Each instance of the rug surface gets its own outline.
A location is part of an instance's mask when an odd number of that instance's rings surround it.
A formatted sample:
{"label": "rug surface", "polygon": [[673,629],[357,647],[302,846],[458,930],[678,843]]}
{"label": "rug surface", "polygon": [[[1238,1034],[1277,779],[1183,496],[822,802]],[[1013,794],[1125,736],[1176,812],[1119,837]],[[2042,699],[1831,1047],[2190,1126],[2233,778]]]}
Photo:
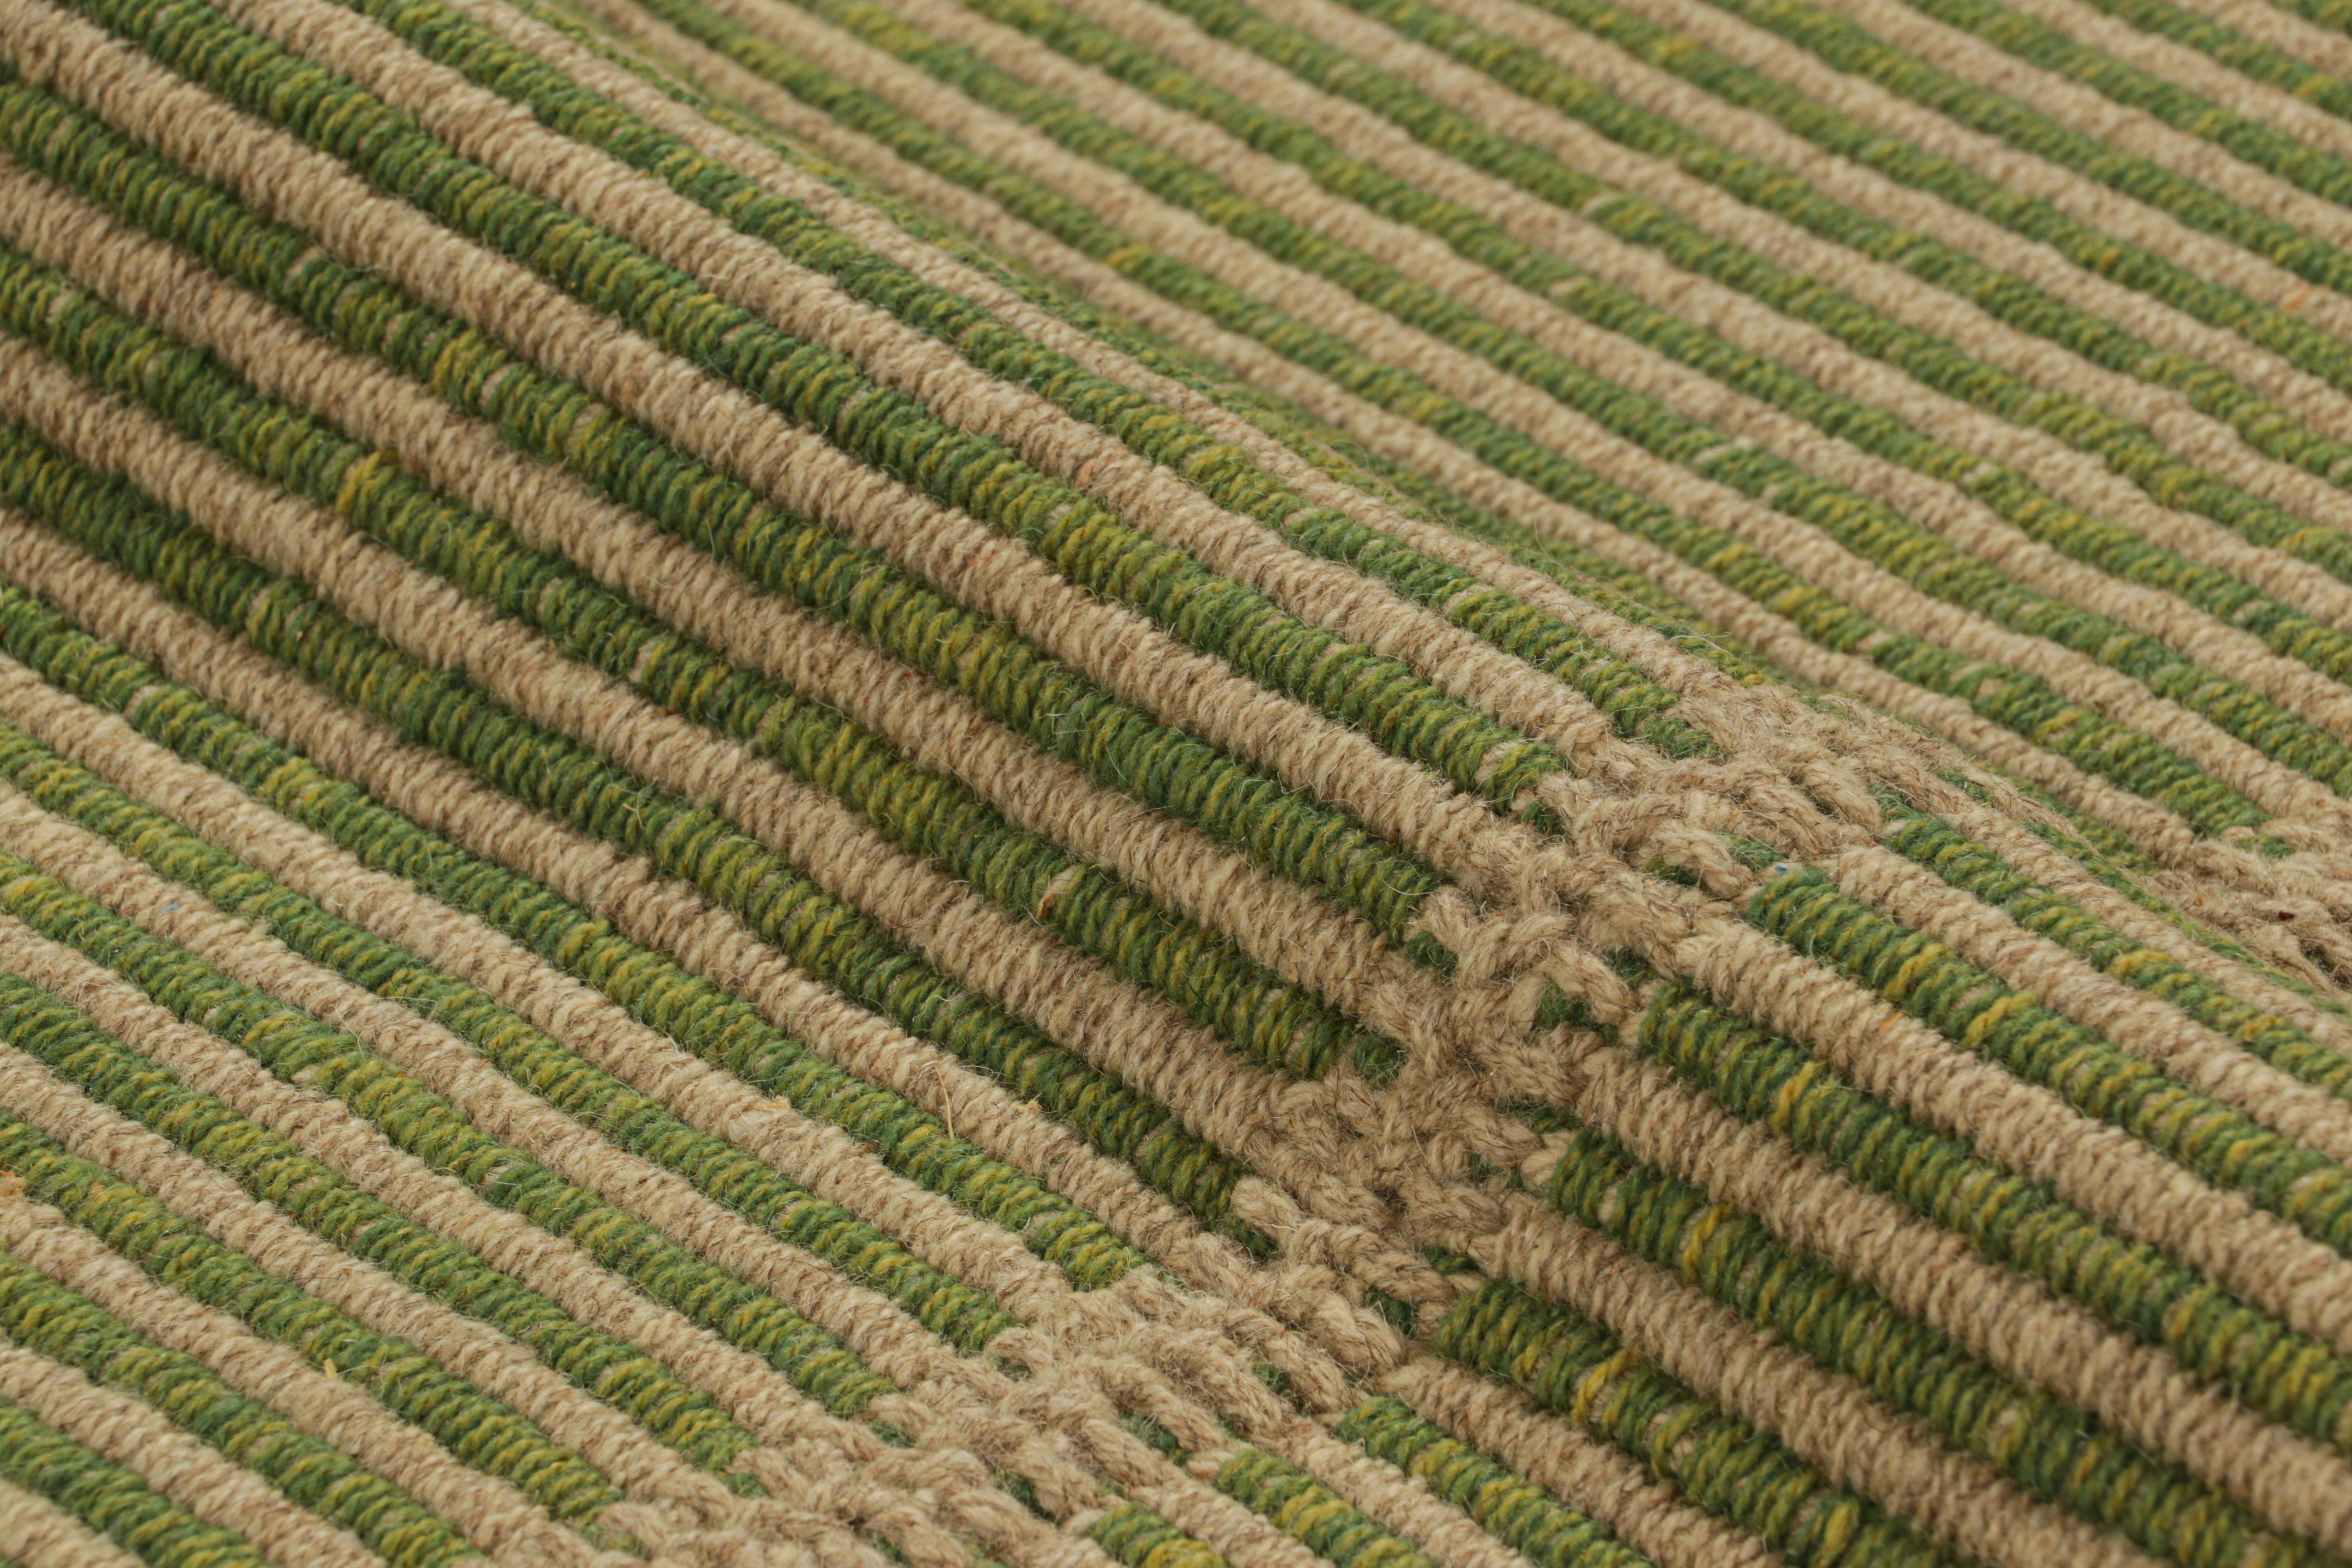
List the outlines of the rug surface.
{"label": "rug surface", "polygon": [[2318,1568],[2352,1563],[2352,0],[0,0],[0,1564],[160,1568]]}

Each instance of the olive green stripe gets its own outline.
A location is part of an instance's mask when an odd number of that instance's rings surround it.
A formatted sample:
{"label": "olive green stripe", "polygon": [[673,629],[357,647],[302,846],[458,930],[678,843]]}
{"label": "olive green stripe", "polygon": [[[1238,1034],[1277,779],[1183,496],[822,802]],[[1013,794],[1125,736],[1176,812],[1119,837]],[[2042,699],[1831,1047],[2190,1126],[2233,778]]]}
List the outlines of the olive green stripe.
{"label": "olive green stripe", "polygon": [[1152,373],[1168,377],[1252,426],[1318,471],[1417,521],[1437,521],[1490,543],[1612,613],[1654,630],[1737,678],[1753,681],[1770,666],[1737,643],[1659,584],[1567,542],[1549,539],[1471,505],[1375,454],[1299,408],[1238,380],[1194,351],[1096,307],[1081,296],[1032,274],[1014,270],[885,188],[866,185],[832,166],[812,150],[793,145],[765,123],[719,101],[537,0],[509,0],[519,9],[717,125],[760,144],[889,218],[897,226],[1045,312],[1118,350]]}
{"label": "olive green stripe", "polygon": [[2152,1458],[2063,1398],[2023,1386],[1820,1258],[1781,1245],[1759,1219],[1640,1161],[1614,1139],[1580,1126],[1562,1146],[1548,1195],[1554,1206],[1685,1279],[1826,1368],[1845,1374],[2028,1490],[2186,1568],[2315,1565],[2326,1560],[2315,1545],[2268,1531],[2260,1517],[2202,1483],[2179,1465]]}
{"label": "olive green stripe", "polygon": [[166,1497],[150,1489],[138,1475],[69,1438],[16,1405],[0,1400],[0,1476],[44,1497],[154,1568],[274,1568],[268,1558],[236,1532],[206,1522]]}
{"label": "olive green stripe", "polygon": [[[338,1377],[364,1388],[394,1415],[424,1430],[458,1460],[512,1484],[558,1520],[576,1524],[601,1544],[627,1545],[627,1537],[595,1521],[622,1494],[583,1458],[552,1441],[533,1423],[404,1342],[377,1333],[258,1267],[91,1161],[68,1152],[43,1133],[0,1109],[0,1168],[24,1181],[30,1197],[56,1207],[159,1282],[244,1322],[262,1338],[288,1346],[319,1368],[332,1361]],[[0,975],[0,1025],[14,1042],[26,1023],[19,1000],[53,1017],[57,1005],[11,976]],[[369,1208],[327,1176],[289,1191],[293,1202],[331,1205],[328,1217],[347,1226]],[[168,1077],[151,1068],[129,1075],[120,1087],[126,1095],[187,1098]],[[345,1249],[365,1257],[379,1230],[354,1227]],[[33,1045],[65,1044],[59,1030],[46,1028]],[[393,1247],[382,1246],[373,1262],[397,1268]],[[90,1045],[95,1032],[78,1025],[66,1032]],[[128,1054],[106,1041],[100,1056],[127,1060]]]}
{"label": "olive green stripe", "polygon": [[1189,645],[1224,658],[1253,679],[1367,732],[1381,744],[1504,809],[1530,808],[1534,784],[1566,766],[1556,752],[1444,694],[1403,665],[1295,619],[1267,597],[1131,529],[1067,484],[1029,468],[997,442],[964,434],[934,417],[921,403],[873,384],[845,357],[795,340],[715,297],[683,274],[462,160],[373,97],[226,20],[199,0],[81,0],[85,14],[236,104],[348,163],[384,191],[544,276],[677,353],[719,374],[869,466],[898,476],[1028,545],[1076,584],[1134,607]]}
{"label": "olive green stripe", "polygon": [[1797,950],[1831,963],[1960,1047],[2053,1091],[2082,1113],[2121,1128],[2218,1186],[2236,1189],[2339,1252],[2352,1250],[2352,1173],[2261,1125],[2242,1112],[2184,1087],[2150,1062],[2126,1053],[2093,1031],[2040,1005],[2034,994],[2011,989],[1927,935],[1914,932],[1841,892],[1824,873],[1806,867],[1768,881],[1748,900],[1750,921]]}
{"label": "olive green stripe", "polygon": [[[257,1198],[274,1203],[326,1240],[379,1262],[405,1282],[509,1334],[579,1387],[638,1422],[652,1436],[717,1473],[759,1444],[703,1393],[688,1388],[637,1345],[584,1326],[553,1302],[351,1184],[294,1143],[212,1096],[194,1090],[45,991],[0,976],[10,1042],[80,1086],[92,1098],[138,1120],[230,1175]],[[644,1261],[620,1268],[660,1300],[658,1264],[686,1272],[635,1224],[450,1116],[432,1117],[432,1097],[301,1014],[257,1005],[251,994],[17,860],[0,853],[0,910],[102,963],[110,951],[116,972],[175,1016],[257,1059],[287,1081],[332,1094],[429,1166],[612,1267],[627,1250]],[[776,1326],[776,1313],[744,1312],[781,1342],[767,1355],[836,1405],[853,1408],[875,1393],[848,1355],[803,1321]]]}
{"label": "olive green stripe", "polygon": [[543,887],[455,847],[163,678],[152,666],[82,633],[11,584],[0,584],[0,647],[74,696],[121,715],[148,738],[236,784],[257,801],[331,838],[370,868],[406,879],[430,895],[489,923],[713,1065],[868,1142],[891,1167],[1017,1234],[1082,1288],[1110,1283],[1144,1260],[1090,1215],[1045,1191],[1028,1177],[947,1133],[943,1123],[887,1089],[865,1083],[800,1047],[751,1007],[661,954],[639,946]]}
{"label": "olive green stripe", "polygon": [[[105,388],[129,395],[257,476],[341,516],[371,539],[549,637],[557,648],[694,722],[715,729],[853,806],[904,849],[929,858],[1016,915],[1036,920],[1131,981],[1156,989],[1253,1059],[1300,1078],[1317,1078],[1343,1058],[1378,1080],[1391,1077],[1403,1049],[1250,960],[1230,940],[1168,910],[1044,836],[1017,829],[953,775],[916,769],[871,731],[726,658],[579,572],[561,556],[525,546],[501,521],[457,506],[402,466],[397,456],[349,439],[328,421],[253,391],[204,352],[87,295],[70,332],[44,330],[46,321],[18,318],[46,352]],[[10,258],[0,251],[0,290]]]}
{"label": "olive green stripe", "polygon": [[[1540,445],[1435,392],[1400,368],[1377,362],[1112,230],[1073,204],[963,149],[785,51],[715,17],[693,0],[646,0],[649,9],[693,37],[930,171],[975,190],[1095,258],[1231,330],[1255,338],[1376,405],[1419,423],[1503,473],[1675,553],[1796,625],[1812,641],[1837,652],[1859,654],[1893,675],[1968,702],[1976,712],[2091,771],[2167,805],[2209,835],[2263,823],[2268,816],[2156,742],[2064,700],[2036,678],[1982,663],[1889,631],[1734,538],[1610,483]],[[936,47],[875,7],[844,2],[821,12],[869,41],[919,61]],[[1720,448],[1721,439],[1706,432],[1704,445]]]}
{"label": "olive green stripe", "polygon": [[2167,955],[2131,939],[2063,896],[2026,877],[1989,848],[1938,818],[1903,809],[1882,842],[1938,875],[1948,885],[2009,912],[2024,928],[2058,943],[2103,973],[2158,997],[2284,1071],[2342,1098],[2352,1098],[2352,1059],[2315,1041],[2290,1021],[2247,1003]]}
{"label": "olive green stripe", "polygon": [[1977,1157],[1962,1140],[1937,1133],[1860,1089],[1792,1042],[1761,1029],[1677,982],[1667,984],[1642,1016],[1639,1047],[1731,1110],[1967,1239],[1989,1259],[2016,1268],[2148,1343],[2168,1349],[2191,1372],[2224,1385],[2262,1414],[2332,1447],[2352,1454],[2352,1365],[2316,1341],[2294,1331],[2153,1246],[2118,1234],[2066,1205],[2045,1184]]}
{"label": "olive green stripe", "polygon": [[[50,997],[0,972],[0,1034],[239,1180],[310,1225],[306,1207],[326,1203],[332,1229],[312,1225],[326,1240],[363,1256],[402,1242],[402,1256],[374,1259],[450,1300],[453,1306],[497,1323],[609,1403],[645,1398],[647,1378],[617,1363],[580,1367],[553,1353],[564,1342],[488,1310],[490,1297],[509,1307],[537,1300],[501,1275],[467,1279],[481,1266],[351,1187],[288,1142],[176,1080]],[[552,1200],[572,1239],[694,1320],[782,1366],[792,1352],[795,1381],[836,1410],[853,1409],[890,1385],[771,1299],[717,1289],[718,1272],[690,1256],[678,1260],[691,1279],[670,1279],[652,1268],[663,1249],[630,1220],[545,1177],[513,1151],[479,1135],[456,1116],[428,1131],[434,1164],[528,1218],[535,1198]],[[166,965],[177,984],[151,992],[163,1005],[202,1018],[207,1029],[245,1028],[240,1044],[278,1057],[266,1065],[340,1097],[365,1101],[369,1117],[398,1139],[402,1111],[430,1112],[435,1096],[367,1069],[369,1054],[345,1037],[224,980],[187,956],[0,852],[0,909],[89,952],[144,989]],[[674,1424],[679,1405],[709,1406],[707,1395],[675,1392],[663,1404]],[[564,1331],[551,1304],[538,1314],[541,1330]],[[759,1491],[749,1477],[726,1472],[740,1490]],[[603,1337],[582,1330],[566,1336],[574,1346]],[[634,1346],[613,1341],[622,1357],[637,1354]],[[780,1342],[780,1332],[797,1332],[798,1345]]]}
{"label": "olive green stripe", "polygon": [[1991,135],[2164,212],[2188,226],[2229,241],[2313,283],[2342,293],[2352,287],[2352,258],[2284,223],[2262,216],[2145,157],[2128,154],[2027,108],[2017,100],[1975,86],[1874,37],[1858,25],[1800,0],[1713,0],[1725,8],[1806,48],[1835,68],[1864,79],[1969,128]]}
{"label": "olive green stripe", "polygon": [[359,0],[357,6],[425,54],[515,101],[528,103],[543,122],[646,172],[794,260],[833,277],[846,291],[950,345],[978,369],[1028,388],[1174,472],[1218,504],[1263,522],[1301,549],[1367,573],[1520,658],[1572,683],[1611,716],[1622,735],[1639,736],[1674,757],[1710,752],[1712,742],[1666,712],[1679,700],[1573,626],[1327,507],[1316,507],[1245,456],[1137,390],[1093,374],[1001,323],[971,301],[920,280],[817,220],[814,215],[581,89],[559,72],[445,7],[417,0]]}
{"label": "olive green stripe", "polygon": [[2145,31],[2199,50],[2237,73],[2342,117],[2352,118],[2352,82],[2308,65],[2290,54],[2233,30],[2214,20],[2163,0],[2086,0],[2101,11]]}
{"label": "olive green stripe", "polygon": [[394,1568],[440,1568],[479,1553],[449,1522],[394,1483],[363,1468],[338,1450],[300,1430],[268,1406],[233,1391],[194,1357],[157,1345],[74,1290],[52,1280],[0,1247],[0,1331],[11,1340],[152,1406],[230,1460],[260,1475],[288,1500],[353,1532]]}
{"label": "olive green stripe", "polygon": [[38,805],[78,823],[306,957],[469,1041],[514,1082],[626,1151],[688,1178],[697,1189],[788,1243],[830,1261],[855,1280],[887,1294],[911,1316],[965,1352],[978,1351],[1015,1321],[983,1290],[963,1283],[916,1258],[887,1234],[802,1187],[727,1141],[697,1131],[473,987],[439,972],[413,954],[343,921],[122,794],[0,721],[0,773]]}
{"label": "olive green stripe", "polygon": [[[969,5],[1310,174],[1326,190],[1427,234],[1525,289],[1889,461],[1958,487],[2032,537],[2143,585],[2158,586],[2261,637],[2274,650],[2336,678],[2352,671],[2352,637],[2270,599],[2229,574],[2154,547],[2132,531],[2081,513],[1997,461],[1923,436],[1888,411],[1844,396],[1512,237],[1483,216],[1341,153],[1320,136],[1178,69],[1161,58],[1045,0],[964,0]],[[2135,426],[1964,354],[1947,341],[1905,327],[1816,279],[1789,272],[1731,243],[1485,130],[1352,57],[1267,22],[1234,0],[1169,0],[1183,15],[1320,87],[1378,110],[1438,150],[1507,178],[1581,217],[1803,321],[1948,394],[2055,434],[2098,456],[2163,501],[2269,539],[2306,531],[2300,520],[2181,461]],[[2343,792],[2352,791],[2352,753],[2322,729],[2105,616],[2029,588],[1907,520],[1897,507],[1859,497],[1758,448],[1723,455],[1718,434],[1596,377],[1574,377],[1528,340],[1460,322],[1445,331],[1436,289],[1404,290],[1396,273],[1367,269],[1355,292],[1412,324],[1485,353],[1489,358],[1626,436],[1804,521],[1927,593],[2117,668],[2268,754]],[[1285,260],[1299,261],[1295,246],[1270,244],[1255,215],[1222,222]],[[1341,259],[1317,267],[1337,280],[1363,259],[1331,247]]]}
{"label": "olive green stripe", "polygon": [[1478,1524],[1540,1568],[1652,1568],[1647,1559],[1615,1539],[1604,1525],[1572,1509],[1471,1446],[1449,1436],[1399,1400],[1384,1396],[1367,1400],[1335,1426],[1334,1434],[1423,1482],[1439,1497],[1466,1510]]}
{"label": "olive green stripe", "polygon": [[1281,874],[1323,890],[1431,963],[1452,961],[1429,937],[1405,938],[1420,901],[1441,879],[1337,812],[1316,804],[1181,730],[1159,724],[1034,649],[1007,626],[974,615],[911,581],[874,552],[850,548],[829,530],[785,512],[746,486],[684,455],[572,384],[512,357],[484,335],[425,310],[387,280],[320,253],[307,234],[264,219],[54,95],[20,82],[0,63],[0,143],[12,154],[290,310],[336,344],[406,370],[463,413],[492,422],[512,444],[571,470],[674,535],[711,552],[771,590],[852,627],[1102,784],[1169,811]]}
{"label": "olive green stripe", "polygon": [[[1735,152],[1669,118],[1643,110],[1519,45],[1484,32],[1420,0],[1346,0],[1355,9],[1524,95],[1822,237],[1969,300],[2008,325],[2049,340],[2101,367],[2176,391],[2266,455],[2336,482],[2352,468],[2352,447],[2311,429],[2216,366],[2188,353],[2159,350],[2107,319],[2067,304],[1972,256],[1831,199],[1781,164]],[[1931,385],[2096,454],[2168,505],[2189,504],[2242,533],[2316,562],[2347,564],[2331,535],[2179,463],[2137,428],[2059,390],[2030,387],[1997,369],[1951,354],[1899,353],[1855,327],[1869,319],[1817,280],[1783,275],[1654,205],[1569,169],[1541,150],[1506,140],[1346,56],[1333,63],[1223,0],[1182,0],[1187,14],[1391,119],[1429,143],[1571,209],[1628,242],[1656,247],[1688,267],[1841,331],[1851,347],[1893,360]],[[2017,229],[2031,217],[2032,237],[2070,251],[2072,260],[2283,353],[2282,331],[2302,347],[2297,364],[2352,390],[2352,358],[2336,340],[1951,163],[1867,127],[1645,19],[1584,0],[1545,0],[1545,9],[1830,150]],[[1986,497],[2022,527],[2040,526],[2005,481]],[[2131,569],[2154,574],[2165,554],[2157,551]]]}
{"label": "olive green stripe", "polygon": [[1927,1568],[1957,1561],[1863,1497],[1835,1485],[1786,1451],[1774,1437],[1718,1409],[1630,1352],[1614,1335],[1592,1321],[1498,1279],[1462,1300],[1440,1325],[1433,1342],[1435,1352],[1513,1384],[1546,1408],[1603,1432],[1693,1503],[1756,1534],[1796,1568],[1832,1564],[1869,1564],[1873,1568]]}
{"label": "olive green stripe", "polygon": [[[1182,1131],[1172,1113],[936,973],[718,814],[652,788],[589,751],[514,716],[458,678],[421,665],[285,580],[225,548],[118,479],[98,479],[20,430],[0,432],[0,497],[340,696],[412,742],[435,747],[497,789],[653,862],[739,917],[756,936],[859,1002],[1000,1076],[1014,1094],[1035,1100],[1110,1156],[1122,1159],[1213,1226],[1226,1221],[1230,1194],[1244,1168]],[[51,283],[44,290],[68,337],[89,303]],[[1272,1243],[1235,1220],[1221,1228],[1271,1255]],[[0,315],[25,296],[0,281]]]}
{"label": "olive green stripe", "polygon": [[[1894,509],[1864,500],[1756,447],[1739,445],[1493,324],[1452,299],[1232,191],[1202,171],[991,65],[977,51],[922,34],[870,0],[793,0],[797,4],[1075,153],[1133,178],[1147,189],[1281,260],[1325,277],[1370,305],[1460,348],[1596,420],[1620,437],[1814,526],[1927,587],[2055,636],[2079,626],[2075,641],[2111,658],[2110,644],[2146,661],[2176,659],[2162,645],[2039,598],[1908,523]],[[2160,683],[2166,692],[2256,743],[2284,731],[2322,767],[2342,747],[2266,700],[2184,662]],[[2129,787],[2173,804],[2201,825],[2226,815],[2251,826],[2265,814],[2142,734]],[[994,11],[1014,16],[1052,16],[1042,0],[1004,0]],[[2118,743],[2086,748],[2087,766],[2114,766]],[[1381,177],[1361,166],[1348,170],[1347,188],[1381,184]],[[1089,35],[1088,62],[1114,48],[1113,35]],[[2132,735],[2124,726],[2081,714],[2102,734]],[[1190,81],[1170,67],[1148,64],[1155,81]],[[2352,752],[2344,752],[2344,776],[2352,784]],[[1950,666],[1969,662],[1935,648]]]}
{"label": "olive green stripe", "polygon": [[[1988,0],[1906,0],[1924,14],[1989,41],[2013,57],[2094,89],[2116,103],[2145,112],[2177,131],[2210,142],[2241,160],[2340,205],[2352,202],[2352,164],[2260,121],[2250,119],[2187,88],[2085,45],[2054,28]],[[2316,73],[2305,73],[2305,84],[2320,85]]]}

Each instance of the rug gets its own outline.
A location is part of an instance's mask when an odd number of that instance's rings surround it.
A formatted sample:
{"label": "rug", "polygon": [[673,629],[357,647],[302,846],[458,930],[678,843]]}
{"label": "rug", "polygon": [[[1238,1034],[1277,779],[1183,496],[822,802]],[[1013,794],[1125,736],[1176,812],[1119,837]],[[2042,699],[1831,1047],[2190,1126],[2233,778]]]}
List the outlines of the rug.
{"label": "rug", "polygon": [[0,0],[0,1561],[17,1568],[2321,1568],[2352,1562],[2352,5],[2346,0]]}

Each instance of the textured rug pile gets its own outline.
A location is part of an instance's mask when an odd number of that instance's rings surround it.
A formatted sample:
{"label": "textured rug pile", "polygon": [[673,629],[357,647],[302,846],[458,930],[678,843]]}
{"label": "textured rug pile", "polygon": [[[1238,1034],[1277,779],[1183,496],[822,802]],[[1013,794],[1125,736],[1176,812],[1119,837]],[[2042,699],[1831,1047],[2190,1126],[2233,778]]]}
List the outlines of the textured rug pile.
{"label": "textured rug pile", "polygon": [[40,1568],[2323,1568],[2352,1563],[2352,4],[2345,0],[0,0],[0,1563]]}

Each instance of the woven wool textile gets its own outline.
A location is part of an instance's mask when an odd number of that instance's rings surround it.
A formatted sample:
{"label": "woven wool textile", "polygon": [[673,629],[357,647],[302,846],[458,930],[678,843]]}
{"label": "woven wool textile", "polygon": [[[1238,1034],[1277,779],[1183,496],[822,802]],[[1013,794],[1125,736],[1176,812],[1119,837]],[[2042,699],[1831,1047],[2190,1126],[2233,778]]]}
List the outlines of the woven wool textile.
{"label": "woven wool textile", "polygon": [[2352,1564],[2352,0],[0,0],[0,1568],[2343,1568]]}

